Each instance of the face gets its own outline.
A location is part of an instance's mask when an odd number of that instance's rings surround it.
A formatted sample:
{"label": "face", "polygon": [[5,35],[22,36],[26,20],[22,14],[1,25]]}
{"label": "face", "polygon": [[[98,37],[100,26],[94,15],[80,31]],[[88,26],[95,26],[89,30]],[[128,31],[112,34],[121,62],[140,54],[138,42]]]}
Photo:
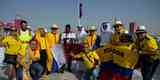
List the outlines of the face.
{"label": "face", "polygon": [[27,29],[27,23],[22,23],[21,26],[23,30]]}
{"label": "face", "polygon": [[44,36],[45,34],[45,30],[43,29],[38,30],[40,31],[41,36]]}
{"label": "face", "polygon": [[66,32],[70,32],[71,28],[70,27],[66,27],[65,31],[66,29]]}
{"label": "face", "polygon": [[94,35],[95,31],[96,30],[89,30],[89,35]]}
{"label": "face", "polygon": [[31,41],[30,45],[31,49],[36,49],[36,45],[37,45],[35,40]]}
{"label": "face", "polygon": [[141,33],[137,34],[138,39],[144,39],[146,37],[146,33]]}
{"label": "face", "polygon": [[104,30],[106,30],[108,26],[106,26],[108,25],[104,23],[102,26]]}
{"label": "face", "polygon": [[115,31],[119,33],[122,32],[123,28],[123,26],[119,26],[121,25],[115,27]]}
{"label": "face", "polygon": [[51,28],[51,32],[53,33],[57,33],[58,32],[58,28]]}

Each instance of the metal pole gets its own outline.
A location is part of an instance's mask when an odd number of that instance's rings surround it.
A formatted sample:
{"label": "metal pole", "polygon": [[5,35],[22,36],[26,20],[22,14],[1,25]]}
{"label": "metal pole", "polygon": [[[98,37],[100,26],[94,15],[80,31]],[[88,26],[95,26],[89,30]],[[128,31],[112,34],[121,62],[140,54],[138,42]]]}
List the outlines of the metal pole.
{"label": "metal pole", "polygon": [[78,26],[81,26],[81,22],[80,13],[80,2],[82,1],[78,0],[77,3],[78,1],[77,6],[78,10],[77,8],[78,11]]}

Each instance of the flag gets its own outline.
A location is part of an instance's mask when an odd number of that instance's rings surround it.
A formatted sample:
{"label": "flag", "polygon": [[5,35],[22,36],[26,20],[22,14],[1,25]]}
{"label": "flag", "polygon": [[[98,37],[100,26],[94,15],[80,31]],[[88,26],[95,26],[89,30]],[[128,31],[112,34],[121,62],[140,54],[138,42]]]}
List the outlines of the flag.
{"label": "flag", "polygon": [[79,8],[79,17],[81,20],[82,16],[82,6],[83,6],[81,2],[80,1]]}

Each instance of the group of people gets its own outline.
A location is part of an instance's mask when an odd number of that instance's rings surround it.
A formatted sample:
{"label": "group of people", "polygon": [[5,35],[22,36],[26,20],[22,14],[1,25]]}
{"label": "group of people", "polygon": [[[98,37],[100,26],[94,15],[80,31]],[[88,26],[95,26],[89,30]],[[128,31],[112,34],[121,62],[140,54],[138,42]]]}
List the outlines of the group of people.
{"label": "group of people", "polygon": [[[18,80],[28,80],[30,76],[32,80],[39,80],[40,78],[55,72],[62,72],[65,70],[72,72],[72,61],[77,61],[77,65],[79,61],[83,62],[86,68],[82,77],[83,80],[129,80],[133,79],[133,75],[135,70],[141,72],[143,77],[138,80],[152,80],[153,75],[159,63],[160,54],[159,53],[159,48],[157,40],[151,35],[147,31],[145,26],[139,26],[135,33],[131,33],[127,31],[121,21],[117,21],[112,25],[108,23],[103,23],[99,30],[100,33],[97,32],[97,27],[93,25],[87,27],[87,28],[80,26],[77,27],[77,32],[72,31],[70,24],[66,24],[65,27],[64,32],[60,33],[59,28],[60,28],[57,24],[53,24],[50,28],[51,31],[47,31],[44,26],[40,26],[34,31],[29,27],[27,21],[22,20],[20,24],[21,28],[19,29],[14,28],[10,28],[10,31],[8,35],[0,35],[0,46],[5,48],[5,53],[0,53],[5,55],[4,63],[12,67],[9,73],[10,73],[8,77],[11,80],[15,79]],[[54,53],[56,54],[56,50],[52,50],[58,45],[62,45],[63,53],[60,55],[64,55],[65,61],[61,67],[57,69],[58,57],[55,56]],[[0,33],[3,33],[3,26],[0,26]]]}

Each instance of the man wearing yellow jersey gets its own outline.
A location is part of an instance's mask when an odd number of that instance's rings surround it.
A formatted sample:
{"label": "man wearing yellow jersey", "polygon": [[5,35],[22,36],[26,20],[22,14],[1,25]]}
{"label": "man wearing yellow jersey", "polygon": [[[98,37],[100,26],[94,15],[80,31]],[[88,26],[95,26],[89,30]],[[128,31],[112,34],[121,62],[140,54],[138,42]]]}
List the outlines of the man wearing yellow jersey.
{"label": "man wearing yellow jersey", "polygon": [[40,64],[39,61],[40,61],[40,57],[39,46],[37,40],[33,39],[30,41],[29,48],[29,55],[30,63],[29,61],[30,66],[29,70],[32,78],[34,80],[39,80],[39,78],[40,78],[42,74],[43,68]]}
{"label": "man wearing yellow jersey", "polygon": [[9,76],[8,75],[9,79],[13,80],[11,79],[15,78],[15,73],[16,75],[15,71],[16,73],[15,69],[16,70],[17,59],[17,55],[19,51],[21,48],[21,44],[17,37],[17,30],[16,29],[12,29],[10,35],[5,37],[4,38],[2,42],[5,48],[6,48],[5,51],[5,57],[4,61],[5,63],[13,65],[13,67],[11,71],[9,71],[10,75]]}
{"label": "man wearing yellow jersey", "polygon": [[115,31],[112,35],[111,42],[113,44],[119,44],[120,40],[119,39],[120,35],[125,32],[125,29],[121,21],[116,21],[116,23],[117,24],[113,25]]}
{"label": "man wearing yellow jersey", "polygon": [[[59,43],[60,43],[60,39],[59,26],[57,24],[53,24],[51,27],[51,32],[48,32],[47,36],[48,36],[51,46],[50,44],[50,48],[53,48],[51,49],[55,48],[55,45]],[[55,56],[53,58],[53,62],[52,66],[53,64],[52,68],[52,72],[57,72],[58,70],[58,65],[56,61],[57,57],[56,59]],[[52,51],[53,55],[55,55],[54,53],[53,53]]]}
{"label": "man wearing yellow jersey", "polygon": [[58,33],[59,28],[57,24],[53,24],[51,27],[51,32],[49,32],[47,36],[48,36],[50,41],[51,47],[52,49],[54,46],[54,45],[58,44],[60,39],[59,35],[60,37],[59,31]]}
{"label": "man wearing yellow jersey", "polygon": [[112,79],[115,80],[131,80],[131,79],[133,72],[134,69],[136,64],[137,64],[138,58],[137,54],[133,52],[135,51],[133,51],[134,47],[133,49],[134,44],[132,38],[132,37],[127,34],[123,33],[119,38],[120,42],[119,44],[114,46],[112,50],[113,54],[113,64],[115,64],[114,69],[113,67],[113,72]]}
{"label": "man wearing yellow jersey", "polygon": [[46,32],[44,28],[42,27],[40,27],[38,32],[36,33],[35,37],[39,44],[40,48],[40,63],[43,67],[44,71],[43,69],[43,74],[47,74],[51,72],[53,57],[53,56],[51,52],[51,46],[50,48],[51,45]]}
{"label": "man wearing yellow jersey", "polygon": [[115,66],[112,59],[113,55],[112,56],[112,51],[108,51],[108,48],[111,49],[111,46],[114,45],[118,45],[120,42],[120,37],[124,32],[124,27],[121,21],[115,21],[117,22],[113,25],[115,33],[114,31],[111,36],[111,40],[110,43],[106,44],[108,43],[104,43],[107,45],[104,45],[104,47],[102,49],[103,52],[101,52],[105,54],[103,55],[99,55],[104,57],[105,55],[105,58],[102,58],[105,60],[102,60],[100,67],[100,80],[108,80],[112,79],[112,76],[113,72],[112,74],[113,70],[114,65]]}
{"label": "man wearing yellow jersey", "polygon": [[87,38],[87,43],[89,48],[94,50],[100,47],[100,44],[101,40],[99,35],[97,35],[96,30],[96,26],[89,26],[88,34],[86,40]]}
{"label": "man wearing yellow jersey", "polygon": [[99,65],[100,64],[99,57],[96,52],[88,48],[88,44],[86,40],[85,39],[83,43],[84,45],[84,50],[78,54],[77,55],[71,54],[74,58],[82,58],[83,63],[86,65],[87,71],[86,70],[84,77],[83,75],[83,80],[92,80],[92,79],[97,77],[97,75],[94,75],[94,71]]}
{"label": "man wearing yellow jersey", "polygon": [[141,70],[142,68],[142,72],[143,80],[152,80],[153,75],[159,63],[159,61],[158,56],[159,58],[159,53],[157,53],[158,46],[157,42],[153,36],[152,36],[148,33],[147,32],[145,26],[140,26],[138,30],[136,32],[137,37],[136,44],[140,57],[140,62],[142,65]]}

